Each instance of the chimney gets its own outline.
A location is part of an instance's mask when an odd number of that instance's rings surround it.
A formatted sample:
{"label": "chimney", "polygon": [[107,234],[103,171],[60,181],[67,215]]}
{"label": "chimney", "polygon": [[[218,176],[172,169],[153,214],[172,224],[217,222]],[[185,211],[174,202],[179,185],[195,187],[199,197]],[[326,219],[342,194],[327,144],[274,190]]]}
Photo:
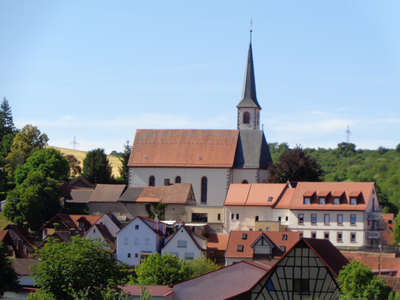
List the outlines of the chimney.
{"label": "chimney", "polygon": [[157,216],[156,216],[154,220],[155,221],[154,225],[154,229],[157,230],[159,230],[159,220]]}
{"label": "chimney", "polygon": [[169,178],[165,178],[164,181],[164,186],[169,186],[170,184],[170,179]]}

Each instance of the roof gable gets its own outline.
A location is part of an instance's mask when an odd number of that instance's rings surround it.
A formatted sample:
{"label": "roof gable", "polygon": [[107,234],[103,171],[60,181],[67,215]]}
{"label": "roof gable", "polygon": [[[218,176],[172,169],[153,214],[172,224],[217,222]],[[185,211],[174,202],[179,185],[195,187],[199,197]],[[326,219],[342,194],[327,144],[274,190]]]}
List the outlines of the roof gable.
{"label": "roof gable", "polygon": [[130,167],[153,167],[157,166],[184,167],[232,167],[235,155],[239,131],[237,130],[149,130],[137,129],[128,165]]}

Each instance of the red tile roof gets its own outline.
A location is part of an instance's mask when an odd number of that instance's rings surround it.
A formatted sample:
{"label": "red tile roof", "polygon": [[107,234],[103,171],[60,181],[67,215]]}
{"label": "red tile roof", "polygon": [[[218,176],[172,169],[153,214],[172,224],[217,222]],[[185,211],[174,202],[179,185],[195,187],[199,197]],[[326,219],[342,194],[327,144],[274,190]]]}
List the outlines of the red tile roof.
{"label": "red tile roof", "polygon": [[121,289],[125,290],[126,293],[130,295],[136,296],[140,296],[141,294],[141,288],[144,287],[148,289],[154,298],[155,297],[160,297],[165,296],[173,292],[173,288],[168,286],[150,286],[130,285],[120,286]]}
{"label": "red tile roof", "polygon": [[[286,187],[286,184],[231,184],[229,188],[227,196],[224,205],[229,206],[245,205],[246,206],[273,206],[277,201],[282,194]],[[271,201],[267,200],[271,199]]]}
{"label": "red tile roof", "polygon": [[208,250],[216,251],[215,250],[225,251],[227,247],[227,245],[229,238],[229,234],[219,234],[213,233],[208,235]]}
{"label": "red tile roof", "polygon": [[[267,240],[271,243],[273,247],[271,256],[276,257],[281,257],[284,253],[279,250],[279,246],[285,246],[286,250],[292,247],[299,239],[299,232],[259,231],[231,231],[230,234],[225,255],[226,258],[240,258],[253,259],[253,248],[250,246],[263,235],[267,238]],[[237,251],[237,245],[243,245],[243,251]],[[243,234],[247,234],[246,239],[243,239]],[[286,239],[284,239],[283,235],[286,235]]]}
{"label": "red tile roof", "polygon": [[129,161],[128,166],[133,167],[175,166],[196,167],[232,167],[234,162],[239,132],[238,130],[147,130],[137,129]]}
{"label": "red tile roof", "polygon": [[[369,268],[374,269],[379,269],[379,253],[356,252],[346,251],[342,251],[342,253],[349,261],[356,260],[366,264]],[[400,263],[400,258],[396,257],[396,253],[381,253],[381,269],[385,269],[398,268]]]}
{"label": "red tile roof", "polygon": [[98,184],[89,199],[89,203],[96,202],[117,202],[117,201],[123,192],[126,188],[126,186],[124,185],[101,184],[100,184]]}

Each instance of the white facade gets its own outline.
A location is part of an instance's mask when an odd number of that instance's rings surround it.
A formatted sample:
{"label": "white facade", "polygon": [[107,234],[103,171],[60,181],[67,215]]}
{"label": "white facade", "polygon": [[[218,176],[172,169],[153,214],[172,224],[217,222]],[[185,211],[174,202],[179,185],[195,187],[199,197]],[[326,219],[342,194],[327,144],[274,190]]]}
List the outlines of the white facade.
{"label": "white facade", "polygon": [[[163,254],[165,253],[175,255],[181,259],[192,259],[202,257],[203,253],[207,248],[207,240],[198,236],[194,234],[190,235],[182,225],[175,234],[165,241],[165,245],[162,249],[161,253]],[[193,240],[194,238],[202,249],[199,248]]]}
{"label": "white facade", "polygon": [[[128,263],[130,265],[135,265],[140,264],[141,253],[151,253],[160,252],[163,242],[164,237],[157,234],[153,229],[156,224],[146,220],[137,217],[117,233],[117,260]],[[165,224],[159,223],[160,230],[165,234]]]}
{"label": "white facade", "polygon": [[272,214],[272,208],[267,206],[225,206],[225,231],[228,233],[233,230],[254,230],[256,220],[261,221],[273,221]]}

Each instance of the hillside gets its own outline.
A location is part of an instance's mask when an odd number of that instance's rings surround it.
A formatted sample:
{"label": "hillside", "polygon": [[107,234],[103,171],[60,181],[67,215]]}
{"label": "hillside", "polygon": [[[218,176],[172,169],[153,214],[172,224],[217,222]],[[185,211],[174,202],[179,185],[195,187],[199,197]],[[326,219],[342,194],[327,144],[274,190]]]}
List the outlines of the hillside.
{"label": "hillside", "polygon": [[[47,146],[58,150],[63,154],[68,155],[73,155],[80,161],[80,165],[83,169],[83,160],[86,156],[87,152],[83,151],[68,149],[59,147],[51,146]],[[121,163],[117,157],[113,155],[107,155],[108,158],[112,168],[112,173],[114,177],[115,178],[119,177],[119,171],[118,169],[120,165],[121,167]]]}

